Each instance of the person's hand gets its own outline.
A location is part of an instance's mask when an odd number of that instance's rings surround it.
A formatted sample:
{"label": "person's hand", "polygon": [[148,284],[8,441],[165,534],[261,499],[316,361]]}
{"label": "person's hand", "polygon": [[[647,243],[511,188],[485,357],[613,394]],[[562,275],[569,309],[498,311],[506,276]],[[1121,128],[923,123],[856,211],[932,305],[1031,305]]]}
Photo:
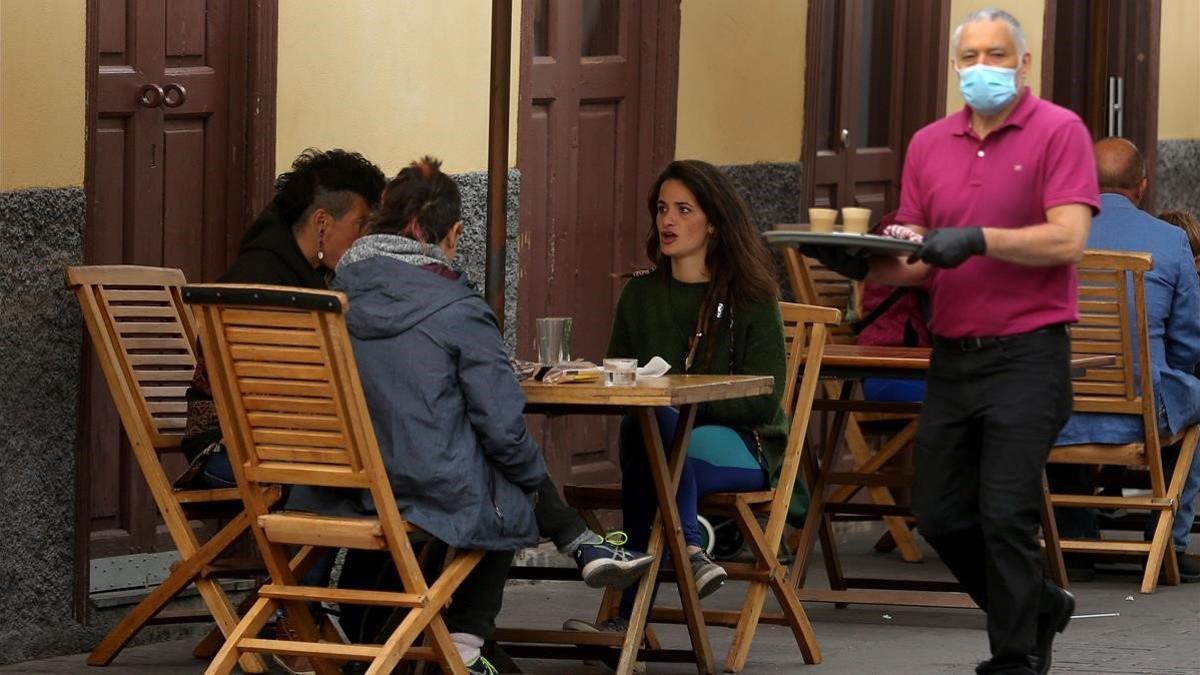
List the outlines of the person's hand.
{"label": "person's hand", "polygon": [[819,261],[827,268],[844,276],[857,281],[864,280],[869,271],[869,260],[862,254],[857,252],[853,254],[847,252],[844,247],[812,244],[806,244],[799,247],[804,255]]}
{"label": "person's hand", "polygon": [[958,227],[931,230],[924,237],[923,245],[908,258],[907,262],[911,264],[920,261],[941,268],[953,268],[960,265],[971,256],[985,253],[987,244],[981,227]]}

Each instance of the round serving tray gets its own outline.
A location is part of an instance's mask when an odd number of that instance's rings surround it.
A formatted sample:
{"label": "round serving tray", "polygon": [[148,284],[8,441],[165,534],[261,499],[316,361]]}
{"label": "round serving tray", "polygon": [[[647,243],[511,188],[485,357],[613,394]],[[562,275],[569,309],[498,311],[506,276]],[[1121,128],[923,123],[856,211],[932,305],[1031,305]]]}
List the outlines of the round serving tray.
{"label": "round serving tray", "polygon": [[915,242],[889,237],[865,234],[841,233],[818,233],[795,230],[774,230],[763,233],[766,240],[769,244],[784,245],[830,245],[844,247],[852,254],[856,251],[865,251],[872,254],[887,255],[907,255],[919,249],[921,245]]}

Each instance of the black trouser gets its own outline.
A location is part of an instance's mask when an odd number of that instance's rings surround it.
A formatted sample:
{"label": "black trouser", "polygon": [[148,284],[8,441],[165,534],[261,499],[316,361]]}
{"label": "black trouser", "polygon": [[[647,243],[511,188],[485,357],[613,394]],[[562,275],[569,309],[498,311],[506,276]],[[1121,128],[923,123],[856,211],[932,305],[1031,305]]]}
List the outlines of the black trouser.
{"label": "black trouser", "polygon": [[534,513],[540,536],[551,540],[560,550],[580,537],[587,529],[587,525],[577,511],[564,502],[551,478],[547,476],[535,489]]}
{"label": "black trouser", "polygon": [[986,672],[1033,673],[1029,657],[1035,646],[1039,607],[1050,607],[1052,587],[1043,577],[1039,535],[1042,474],[1048,452],[1071,411],[1070,348],[1064,326],[1056,326],[1026,334],[972,344],[936,339],[916,443],[916,468],[912,501],[921,532],[979,606],[985,610],[992,656]]}
{"label": "black trouser", "polygon": [[[502,607],[504,587],[514,555],[514,551],[492,551],[486,553],[454,593],[452,601],[441,613],[450,633],[467,633],[485,638],[490,637],[495,628],[495,619]],[[400,591],[403,587],[389,552],[349,550],[345,561],[339,583],[342,588]],[[404,611],[385,607],[342,604],[341,609],[341,625],[352,642],[379,644],[386,640],[389,632],[402,620]],[[423,553],[423,574],[430,582],[439,575],[445,560],[446,545],[438,540],[431,540]]]}

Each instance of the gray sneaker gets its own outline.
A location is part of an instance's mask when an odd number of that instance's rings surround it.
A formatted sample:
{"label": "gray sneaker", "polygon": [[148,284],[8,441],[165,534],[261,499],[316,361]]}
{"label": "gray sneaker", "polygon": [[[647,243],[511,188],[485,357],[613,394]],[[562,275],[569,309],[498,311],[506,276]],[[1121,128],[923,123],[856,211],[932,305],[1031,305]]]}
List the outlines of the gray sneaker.
{"label": "gray sneaker", "polygon": [[689,561],[696,584],[699,598],[704,598],[719,589],[724,583],[728,575],[724,568],[712,560],[704,550],[689,555]]}
{"label": "gray sneaker", "polygon": [[[567,619],[563,625],[563,631],[592,632],[616,632],[623,633],[628,630],[628,620],[621,617],[617,617],[598,623],[594,623],[579,619]],[[646,664],[642,662],[636,662],[633,671],[635,673],[646,673]],[[604,663],[615,670],[617,660],[605,658]],[[584,665],[595,665],[599,662],[591,660],[584,660]]]}

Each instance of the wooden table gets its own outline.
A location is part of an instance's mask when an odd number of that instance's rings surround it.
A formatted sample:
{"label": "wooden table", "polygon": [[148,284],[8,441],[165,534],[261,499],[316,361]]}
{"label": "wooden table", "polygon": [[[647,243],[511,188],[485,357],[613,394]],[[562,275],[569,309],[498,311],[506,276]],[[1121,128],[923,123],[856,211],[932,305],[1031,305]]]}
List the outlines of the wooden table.
{"label": "wooden table", "polygon": [[[643,641],[655,582],[662,560],[665,542],[671,561],[693,650],[673,655],[669,660],[695,660],[698,672],[706,675],[716,672],[713,654],[691,569],[675,499],[698,404],[710,401],[757,396],[772,392],[774,382],[772,377],[731,375],[670,375],[659,378],[644,378],[632,387],[607,387],[603,385],[524,383],[523,388],[527,399],[526,412],[537,414],[633,414],[640,420],[659,508],[651,530],[647,552],[655,558],[639,585],[628,629],[624,635],[541,630],[499,629],[495,637],[511,656],[580,658],[596,654],[597,649],[621,648],[616,672],[620,675],[632,673]],[[680,414],[669,462],[654,410],[665,406],[677,407]],[[533,645],[575,645],[569,651]]]}
{"label": "wooden table", "polygon": [[[970,608],[975,605],[956,582],[846,577],[843,573],[830,523],[830,511],[859,515],[912,517],[907,506],[877,504],[852,504],[848,501],[861,486],[907,487],[911,482],[911,473],[881,471],[903,447],[897,444],[889,451],[877,453],[867,462],[847,472],[837,471],[837,450],[848,412],[885,412],[919,414],[921,403],[864,401],[852,399],[856,383],[867,377],[923,379],[928,371],[931,349],[919,348],[832,344],[827,346],[822,361],[822,376],[843,381],[837,399],[817,399],[812,408],[835,413],[827,433],[820,441],[820,457],[811,451],[805,452],[804,465],[811,497],[805,524],[801,532],[791,572],[800,600],[846,604],[875,604]],[[817,538],[821,540],[823,557],[830,584],[830,589],[805,589],[804,582],[808,563]],[[1092,368],[1114,365],[1113,356],[1072,357],[1072,375],[1077,376]],[[1050,570],[1060,585],[1067,585],[1060,551],[1051,551]],[[1044,526],[1053,528],[1048,499],[1044,501]],[[839,488],[827,494],[827,488],[832,485]]]}

